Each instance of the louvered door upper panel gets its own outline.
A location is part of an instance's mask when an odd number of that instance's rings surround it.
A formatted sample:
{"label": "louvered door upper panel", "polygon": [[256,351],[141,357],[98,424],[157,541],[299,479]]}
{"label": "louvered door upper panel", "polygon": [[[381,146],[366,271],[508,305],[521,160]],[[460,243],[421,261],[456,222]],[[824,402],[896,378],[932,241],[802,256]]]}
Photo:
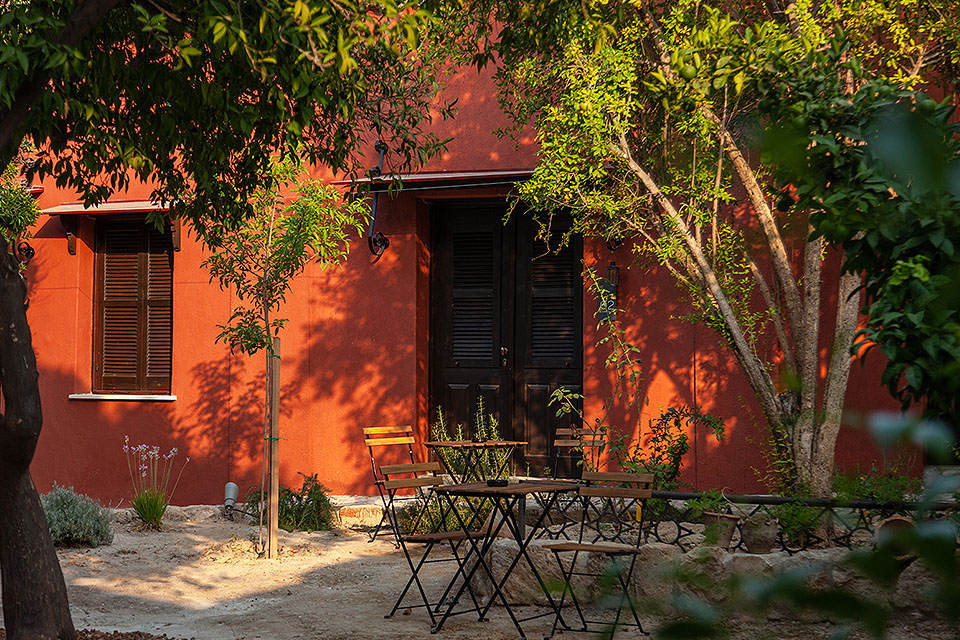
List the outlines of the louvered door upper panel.
{"label": "louvered door upper panel", "polygon": [[569,243],[557,252],[563,240],[563,232],[555,231],[551,233],[549,246],[540,239],[534,240],[533,252],[534,260],[532,266],[531,280],[535,290],[545,288],[560,288],[571,290],[576,286],[579,280],[579,266],[573,246]]}
{"label": "louvered door upper panel", "polygon": [[464,360],[488,362],[497,359],[496,330],[499,317],[496,307],[496,261],[495,233],[488,231],[463,231],[452,233],[453,263],[451,356],[455,363]]}
{"label": "louvered door upper panel", "polygon": [[563,238],[563,231],[555,231],[551,234],[549,246],[538,238],[532,241],[532,254],[534,258],[531,268],[530,349],[531,365],[536,366],[577,366],[580,359],[580,269],[579,258],[572,241],[557,252]]}

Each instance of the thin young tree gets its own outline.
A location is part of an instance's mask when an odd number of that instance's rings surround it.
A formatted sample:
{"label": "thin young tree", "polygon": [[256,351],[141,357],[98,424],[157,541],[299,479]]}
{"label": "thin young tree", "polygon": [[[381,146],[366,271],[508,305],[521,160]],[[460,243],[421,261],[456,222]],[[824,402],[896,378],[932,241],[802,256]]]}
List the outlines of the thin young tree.
{"label": "thin young tree", "polygon": [[[211,254],[203,263],[223,289],[228,289],[236,297],[237,305],[218,337],[235,350],[250,356],[261,351],[265,353],[264,382],[264,477],[260,487],[266,486],[268,459],[272,474],[280,462],[272,457],[276,449],[271,439],[277,437],[278,426],[270,423],[279,412],[279,397],[272,392],[280,386],[274,377],[279,369],[272,360],[279,357],[274,345],[287,319],[277,315],[295,279],[311,261],[326,267],[340,264],[347,256],[351,231],[360,235],[368,219],[368,208],[364,200],[357,198],[346,199],[335,187],[304,177],[304,168],[297,157],[290,155],[285,158],[276,157],[264,179],[264,187],[255,191],[251,200],[254,213],[238,226],[212,224],[207,227],[208,235],[217,239]],[[268,540],[276,541],[277,523],[273,513],[268,520]],[[271,481],[269,499],[275,501],[278,487]],[[261,490],[260,520],[262,545],[263,502],[264,494]],[[272,557],[273,545],[267,544],[267,556]]]}

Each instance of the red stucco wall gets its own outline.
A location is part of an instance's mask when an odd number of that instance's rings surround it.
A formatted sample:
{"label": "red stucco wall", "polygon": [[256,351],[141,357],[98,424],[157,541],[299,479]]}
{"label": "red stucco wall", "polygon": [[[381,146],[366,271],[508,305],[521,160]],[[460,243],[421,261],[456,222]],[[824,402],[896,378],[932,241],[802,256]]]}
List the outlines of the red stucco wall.
{"label": "red stucco wall", "polygon": [[[130,497],[129,481],[122,448],[124,439],[180,449],[179,462],[189,456],[174,503],[221,503],[224,483],[231,479],[244,488],[261,480],[263,357],[234,356],[216,340],[217,326],[228,319],[233,297],[209,282],[199,245],[186,235],[174,259],[174,311],[173,402],[71,401],[68,394],[90,392],[93,319],[93,222],[82,222],[75,255],[70,255],[59,220],[42,215],[32,242],[38,253],[27,269],[30,320],[41,375],[44,427],[32,471],[41,492],[54,482],[69,485],[116,506]],[[390,237],[391,247],[377,264],[372,264],[363,240],[357,240],[344,268],[324,270],[312,264],[296,282],[280,315],[290,319],[282,334],[281,481],[298,486],[298,472],[313,473],[335,493],[372,493],[367,455],[359,428],[377,424],[416,424],[422,438],[428,432],[429,206],[410,193],[393,201],[381,197],[376,227]],[[676,319],[684,310],[673,281],[659,270],[626,269],[632,260],[628,246],[611,253],[602,243],[586,242],[585,260],[602,271],[611,258],[621,264],[621,302],[628,338],[640,348],[643,369],[641,426],[670,405],[695,403],[726,420],[729,435],[720,445],[703,433],[691,434],[692,448],[681,479],[697,487],[726,486],[737,491],[760,489],[751,467],[762,467],[762,416],[742,375],[713,332]],[[492,134],[502,123],[489,82],[470,71],[454,79],[450,91],[460,95],[460,117],[437,127],[439,135],[454,137],[447,151],[425,170],[523,169],[534,166],[533,138],[524,136],[519,147]],[[603,368],[606,352],[597,346],[593,298],[585,293],[584,312],[586,415],[597,415],[611,388],[611,374]],[[895,406],[878,383],[878,360],[865,369],[855,364],[848,399],[853,411]],[[848,429],[841,434],[839,463],[867,462],[875,455],[862,434]],[[76,200],[73,194],[57,190],[49,178],[38,203],[45,208]],[[613,415],[613,422],[634,433],[638,420],[622,411]],[[149,189],[140,185],[115,199],[148,199]],[[456,198],[484,194],[452,191],[430,197]]]}

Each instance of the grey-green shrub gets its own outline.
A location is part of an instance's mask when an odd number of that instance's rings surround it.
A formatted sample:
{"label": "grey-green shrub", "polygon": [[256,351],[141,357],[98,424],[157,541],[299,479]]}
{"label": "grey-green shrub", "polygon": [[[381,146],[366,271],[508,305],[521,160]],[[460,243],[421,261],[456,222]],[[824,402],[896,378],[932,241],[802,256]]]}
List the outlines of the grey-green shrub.
{"label": "grey-green shrub", "polygon": [[97,546],[111,543],[113,539],[108,511],[97,502],[88,496],[76,493],[72,487],[65,488],[54,483],[52,490],[48,493],[40,496],[41,503],[45,512],[53,541],[56,546]]}

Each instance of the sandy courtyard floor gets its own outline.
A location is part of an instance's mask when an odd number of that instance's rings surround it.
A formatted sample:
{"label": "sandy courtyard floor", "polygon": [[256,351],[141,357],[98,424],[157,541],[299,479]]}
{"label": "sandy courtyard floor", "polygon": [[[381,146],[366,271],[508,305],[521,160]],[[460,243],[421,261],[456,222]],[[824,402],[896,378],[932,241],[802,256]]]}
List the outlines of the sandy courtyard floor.
{"label": "sandy courtyard floor", "polygon": [[[402,553],[395,548],[387,535],[370,544],[365,533],[342,530],[327,532],[289,534],[281,531],[279,558],[273,562],[257,558],[250,538],[257,528],[220,519],[171,523],[159,532],[140,532],[130,525],[116,525],[114,544],[94,549],[60,551],[60,556],[76,627],[148,632],[177,638],[220,639],[292,639],[430,638],[430,620],[422,608],[384,619],[409,575]],[[451,618],[436,638],[473,639],[516,638],[516,631],[502,610],[494,609],[489,622],[481,623],[467,615]],[[444,562],[425,574],[427,589],[441,591],[454,566]],[[540,638],[550,626],[547,618],[525,624],[529,638]]]}
{"label": "sandy courtyard floor", "polygon": [[[404,558],[386,535],[372,544],[365,533],[347,530],[313,533],[281,533],[281,555],[275,562],[256,558],[250,537],[257,530],[243,523],[227,521],[208,508],[205,519],[169,522],[161,532],[140,532],[131,524],[116,524],[114,544],[93,549],[59,551],[76,627],[125,632],[140,631],[175,638],[195,638],[199,640],[310,639],[348,640],[421,638],[490,640],[519,637],[503,610],[495,606],[488,622],[481,623],[469,615],[451,618],[437,636],[431,636],[429,619],[422,608],[384,620],[409,574]],[[800,623],[782,619],[736,624],[731,637],[753,640],[760,638],[828,638],[838,629],[827,623]],[[915,614],[896,621],[889,638],[947,638],[940,626]],[[438,594],[453,571],[452,564],[442,563],[424,575],[428,590]],[[552,617],[523,623],[529,639],[541,638],[549,629]],[[647,629],[656,629],[659,621],[641,616]],[[525,607],[516,609],[520,617],[543,610]],[[584,638],[597,636],[567,632],[557,638]],[[641,637],[635,630],[615,636],[627,640]]]}

